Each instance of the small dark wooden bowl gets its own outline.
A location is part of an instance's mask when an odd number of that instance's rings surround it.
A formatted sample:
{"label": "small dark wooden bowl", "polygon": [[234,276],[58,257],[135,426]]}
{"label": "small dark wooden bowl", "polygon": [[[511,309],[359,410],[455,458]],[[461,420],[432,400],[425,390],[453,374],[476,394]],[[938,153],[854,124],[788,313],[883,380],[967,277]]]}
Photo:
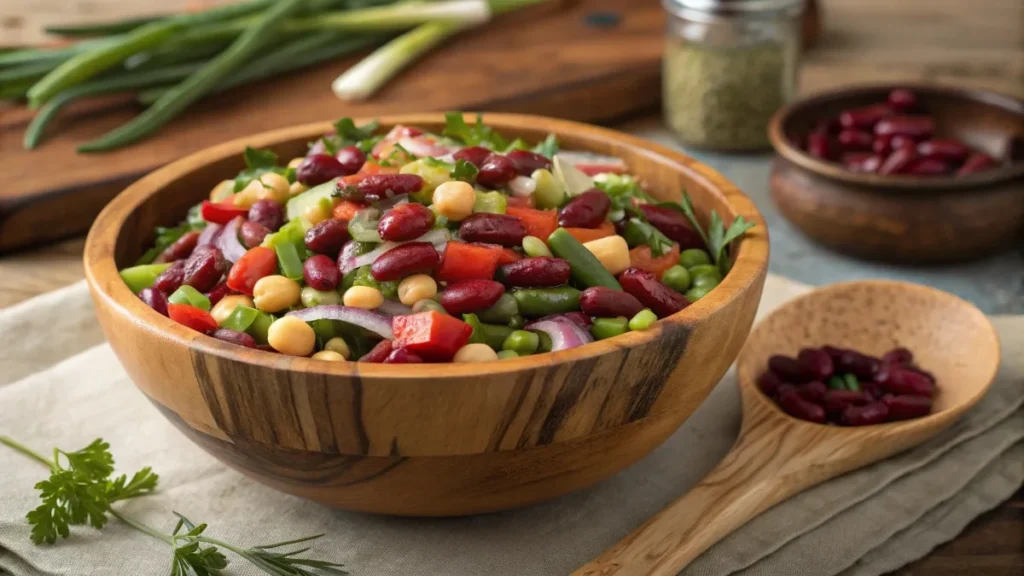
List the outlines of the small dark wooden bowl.
{"label": "small dark wooden bowl", "polygon": [[[893,85],[851,88],[811,97],[781,108],[770,121],[769,135],[776,154],[771,175],[771,196],[782,214],[801,231],[819,243],[853,256],[907,263],[933,263],[971,259],[1006,247],[1024,232],[1024,158],[1017,158],[995,169],[963,177],[886,176],[851,172],[838,164],[820,160],[805,153],[796,144],[821,119],[836,116],[840,111],[883,101]],[[1024,101],[989,92],[925,85],[900,85],[916,92],[924,108],[937,120],[940,136],[953,136],[998,158],[1005,158],[1006,146],[1014,136],[1024,139]]]}
{"label": "small dark wooden bowl", "polygon": [[[85,249],[85,269],[100,322],[111,345],[133,381],[167,417],[191,439],[225,463],[272,487],[329,505],[355,510],[404,515],[458,515],[505,509],[546,499],[595,483],[640,459],[667,438],[702,402],[738,354],[753,321],[768,267],[767,231],[753,203],[723,177],[689,157],[653,143],[592,126],[531,116],[487,114],[485,120],[504,134],[536,141],[553,132],[564,147],[621,156],[659,199],[677,199],[687,189],[698,213],[706,217],[714,208],[727,222],[740,215],[757,224],[740,242],[733,267],[720,285],[698,302],[647,331],[631,333],[570,350],[484,364],[436,364],[412,366],[325,362],[240,348],[190,330],[153,311],[132,294],[118,276],[118,269],[133,262],[152,239],[154,226],[174,224],[220,180],[241,170],[244,146],[270,147],[284,160],[304,153],[308,142],[333,128],[326,122],[270,132],[216,146],[179,160],[139,180],[111,202],[93,224]],[[399,122],[440,131],[444,117],[431,114],[381,118],[384,129]]]}

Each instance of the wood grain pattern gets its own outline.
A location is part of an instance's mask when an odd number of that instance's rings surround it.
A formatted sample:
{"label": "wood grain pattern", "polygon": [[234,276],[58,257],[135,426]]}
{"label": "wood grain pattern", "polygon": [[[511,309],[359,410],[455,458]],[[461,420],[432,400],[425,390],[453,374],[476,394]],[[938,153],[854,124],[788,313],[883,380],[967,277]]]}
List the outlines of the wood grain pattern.
{"label": "wood grain pattern", "polygon": [[[698,485],[589,564],[574,572],[574,576],[669,576],[675,574],[712,545],[770,507],[822,481],[885,458],[923,442],[951,425],[982,397],[995,377],[1000,355],[996,332],[983,314],[972,305],[951,295],[923,286],[889,281],[867,281],[832,285],[791,301],[768,316],[753,330],[737,361],[743,415],[739,437],[730,452]],[[899,344],[915,351],[917,361],[935,374],[940,388],[932,415],[916,420],[857,428],[818,425],[789,417],[758,390],[756,380],[772,354],[795,355],[800,348],[826,344],[854,348],[877,356]]]}
{"label": "wood grain pattern", "polygon": [[[675,151],[604,129],[530,116],[487,114],[484,120],[503,133],[533,141],[555,132],[564,147],[621,156],[660,199],[678,198],[687,189],[699,215],[715,210],[728,221],[740,215],[758,224],[741,241],[733,268],[717,289],[684,311],[652,328],[571,350],[492,363],[407,366],[325,362],[242,349],[192,331],[152,311],[130,293],[117,274],[117,266],[132,262],[151,239],[154,226],[174,223],[219,180],[241,167],[244,146],[272,147],[283,158],[294,156],[329,125],[315,124],[263,134],[223,144],[178,161],[142,179],[119,196],[101,213],[86,243],[85,268],[102,327],[130,377],[187,434],[214,455],[263,483],[331,505],[367,511],[412,515],[452,515],[498,510],[547,498],[596,482],[642,457],[675,430],[703,400],[737,354],[753,320],[767,270],[767,236],[759,213],[742,193],[712,170]],[[385,125],[400,123],[440,129],[440,114],[384,118]]]}
{"label": "wood grain pattern", "polygon": [[[914,263],[928,263],[965,260],[982,256],[1004,248],[1024,235],[1024,156],[997,168],[965,177],[928,178],[855,173],[836,164],[811,157],[792,144],[811,131],[819,120],[836,116],[840,111],[884,100],[891,85],[834,91],[803,100],[781,109],[771,121],[768,134],[777,153],[770,180],[772,198],[781,213],[801,231],[819,243],[848,254],[880,260]],[[919,96],[923,107],[937,119],[939,135],[955,137],[998,158],[1006,158],[1010,139],[1024,136],[1024,101],[991,93],[925,85],[909,85]]]}

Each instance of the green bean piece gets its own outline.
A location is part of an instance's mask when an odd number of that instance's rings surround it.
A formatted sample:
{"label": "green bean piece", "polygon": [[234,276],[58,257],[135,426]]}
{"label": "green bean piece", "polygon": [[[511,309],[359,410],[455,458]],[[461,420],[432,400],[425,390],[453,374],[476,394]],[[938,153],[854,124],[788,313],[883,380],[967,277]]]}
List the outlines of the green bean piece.
{"label": "green bean piece", "polygon": [[267,336],[270,326],[276,319],[272,315],[258,310],[256,316],[246,331],[249,334],[260,344],[268,344]]}
{"label": "green bean piece", "polygon": [[496,303],[492,307],[478,313],[479,318],[484,322],[498,324],[508,324],[514,316],[518,315],[518,305],[515,297],[511,294],[506,292],[501,295]]}
{"label": "green bean piece", "polygon": [[505,214],[507,206],[507,197],[502,193],[497,191],[487,192],[476,191],[476,199],[472,209],[472,213],[484,213]]}
{"label": "green bean piece", "polygon": [[513,329],[503,326],[482,323],[476,314],[465,314],[461,319],[473,328],[469,343],[484,343],[496,351],[500,351],[505,341],[513,331]]}
{"label": "green bean piece", "polygon": [[145,264],[122,269],[119,273],[123,280],[134,293],[138,293],[145,288],[151,287],[155,281],[157,277],[171,265],[170,263],[161,263],[159,264]]}
{"label": "green bean piece", "polygon": [[279,0],[270,6],[255,25],[249,28],[226,50],[194,74],[190,76],[164,95],[150,107],[127,123],[115,129],[96,140],[79,147],[80,152],[96,152],[116,148],[133,142],[149,135],[176,116],[193,102],[212,90],[227,75],[248,60],[253,54],[272,40],[274,31],[281,21],[302,6],[304,0]]}
{"label": "green bean piece", "polygon": [[430,311],[434,311],[445,315],[449,315],[448,313],[440,303],[434,300],[428,298],[416,302],[412,307],[413,312],[417,313]]}
{"label": "green bean piece", "polygon": [[534,197],[537,207],[541,209],[545,209],[558,208],[565,201],[566,193],[563,183],[557,180],[549,170],[542,168],[535,170],[530,177],[535,181],[536,185],[534,193]]}
{"label": "green bean piece", "polygon": [[76,55],[64,62],[34,85],[28,92],[30,107],[37,108],[51,99],[64,89],[77,85],[117,65],[130,56],[161,44],[179,31],[183,25],[172,20],[156,22],[140,27],[118,42]]}
{"label": "green bean piece", "polygon": [[311,307],[323,305],[334,305],[343,303],[341,296],[338,292],[331,290],[322,291],[308,286],[302,288],[300,295],[301,302],[304,307]]}
{"label": "green bean piece", "polygon": [[689,289],[685,294],[686,298],[692,302],[695,302],[705,296],[709,292],[713,289],[713,287],[703,286],[699,287],[695,286]]}
{"label": "green bean piece", "polygon": [[520,355],[516,351],[512,350],[502,350],[497,352],[498,359],[518,358]]}
{"label": "green bean piece", "polygon": [[[522,329],[525,325],[525,320],[523,316],[516,314],[508,321],[508,326],[514,329]],[[517,305],[518,308],[518,302]]]}
{"label": "green bean piece", "polygon": [[560,227],[551,234],[548,239],[548,244],[553,254],[569,262],[572,278],[576,284],[585,287],[602,286],[622,291],[621,286],[612,274],[606,269],[592,252],[585,247],[565,229]]}
{"label": "green bean piece", "polygon": [[540,340],[539,347],[539,352],[551,352],[553,344],[549,335],[543,332],[539,331],[534,331],[538,336]]}
{"label": "green bean piece", "polygon": [[520,314],[527,317],[537,317],[563,313],[579,310],[579,304],[580,290],[567,286],[553,288],[540,288],[522,289],[515,292],[514,296],[518,304]]}
{"label": "green bean piece", "polygon": [[843,378],[839,376],[831,376],[826,383],[827,387],[832,390],[845,390],[846,386]]}
{"label": "green bean piece", "polygon": [[707,264],[711,264],[711,260],[709,254],[703,250],[692,248],[684,250],[680,253],[679,262],[681,265],[688,269],[698,265]]}
{"label": "green bean piece", "polygon": [[649,309],[644,309],[631,318],[629,322],[629,329],[634,331],[645,330],[651,327],[657,320],[657,316]]}
{"label": "green bean piece", "polygon": [[540,340],[538,334],[524,330],[514,330],[503,342],[502,349],[508,351],[514,351],[521,355],[527,355],[535,353],[539,349]]}
{"label": "green bean piece", "polygon": [[201,293],[193,287],[188,285],[182,285],[172,293],[168,299],[169,303],[190,305],[208,312],[212,306],[208,297]]}
{"label": "green bean piece", "polygon": [[616,317],[614,318],[595,318],[592,323],[590,329],[591,334],[598,340],[606,339],[623,334],[629,331],[628,319],[624,317]]}
{"label": "green bean piece", "polygon": [[294,280],[298,280],[303,278],[303,264],[296,247],[294,243],[288,242],[281,242],[274,247],[282,275]]}
{"label": "green bean piece", "polygon": [[534,257],[550,257],[553,255],[543,240],[534,236],[525,236],[522,242],[522,247],[527,256]]}
{"label": "green bean piece", "polygon": [[220,323],[220,327],[242,332],[246,332],[256,319],[260,312],[253,308],[239,304],[224,321]]}
{"label": "green bean piece", "polygon": [[467,343],[486,343],[486,338],[482,328],[482,324],[476,314],[464,314],[461,319],[473,329],[469,339]]}
{"label": "green bean piece", "polygon": [[847,373],[843,375],[844,381],[847,389],[853,391],[860,391],[861,387],[857,378],[853,373]]}
{"label": "green bean piece", "polygon": [[664,272],[662,277],[662,281],[665,285],[679,293],[685,293],[689,288],[691,284],[691,277],[689,271],[681,265],[674,265]]}

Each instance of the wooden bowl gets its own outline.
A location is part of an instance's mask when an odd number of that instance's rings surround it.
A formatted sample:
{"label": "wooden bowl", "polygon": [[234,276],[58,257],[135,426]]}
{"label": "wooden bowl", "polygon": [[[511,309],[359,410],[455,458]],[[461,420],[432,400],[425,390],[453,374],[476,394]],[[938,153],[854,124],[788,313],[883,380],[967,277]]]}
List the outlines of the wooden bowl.
{"label": "wooden bowl", "polygon": [[[840,111],[882,101],[894,86],[870,86],[842,90],[807,98],[780,109],[769,123],[769,136],[776,153],[771,176],[771,196],[785,218],[810,238],[837,251],[864,258],[911,263],[932,263],[972,259],[1006,247],[1024,233],[1024,158],[1018,158],[1000,168],[963,177],[934,177],[886,176],[851,172],[839,165],[814,158],[795,145],[799,137],[808,134],[820,119],[836,116]],[[1024,101],[990,92],[924,85],[906,85],[916,92],[924,108],[937,119],[940,135],[956,137],[996,157],[1004,158],[1005,148],[1014,136],[1024,139]]]}
{"label": "wooden bowl", "polygon": [[[762,218],[751,201],[723,177],[689,157],[653,143],[592,126],[531,116],[487,114],[485,120],[504,134],[536,141],[553,132],[564,147],[621,156],[661,199],[677,199],[687,189],[698,213],[706,217],[714,208],[727,222],[740,215],[757,224],[739,243],[733,268],[720,285],[698,302],[652,328],[570,350],[484,364],[393,365],[325,362],[240,348],[195,332],[153,311],[132,294],[118,276],[118,268],[131,264],[151,241],[154,226],[174,224],[219,181],[241,169],[244,146],[270,147],[284,160],[304,153],[308,142],[333,129],[325,122],[270,132],[216,146],[179,160],[139,180],[111,202],[94,223],[85,248],[85,268],[97,313],[108,340],[133,381],[171,421],[208,452],[252,478],[283,491],[341,508],[398,515],[460,515],[505,509],[547,499],[594,483],[637,461],[668,437],[701,403],[738,354],[755,316],[767,270],[768,241]],[[441,114],[382,117],[382,125],[409,124],[441,131]]]}

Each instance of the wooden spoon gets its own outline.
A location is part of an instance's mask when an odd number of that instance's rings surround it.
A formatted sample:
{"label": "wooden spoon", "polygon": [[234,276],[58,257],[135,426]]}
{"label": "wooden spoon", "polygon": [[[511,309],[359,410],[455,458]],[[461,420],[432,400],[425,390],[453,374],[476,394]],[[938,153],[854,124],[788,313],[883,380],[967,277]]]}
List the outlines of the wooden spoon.
{"label": "wooden spoon", "polygon": [[[699,484],[590,563],[575,571],[573,575],[674,575],[711,546],[768,508],[818,483],[888,457],[926,441],[951,425],[981,399],[996,375],[1000,353],[995,330],[981,311],[958,297],[921,285],[887,281],[864,281],[830,285],[800,297],[775,310],[753,330],[736,363],[742,404],[742,422],[739,437],[729,453]],[[938,390],[932,414],[920,419],[854,428],[820,425],[793,418],[783,412],[758,389],[755,382],[772,354],[795,355],[802,347],[819,347],[828,343],[879,356],[895,346],[905,346],[913,352],[918,365],[936,375]]]}

